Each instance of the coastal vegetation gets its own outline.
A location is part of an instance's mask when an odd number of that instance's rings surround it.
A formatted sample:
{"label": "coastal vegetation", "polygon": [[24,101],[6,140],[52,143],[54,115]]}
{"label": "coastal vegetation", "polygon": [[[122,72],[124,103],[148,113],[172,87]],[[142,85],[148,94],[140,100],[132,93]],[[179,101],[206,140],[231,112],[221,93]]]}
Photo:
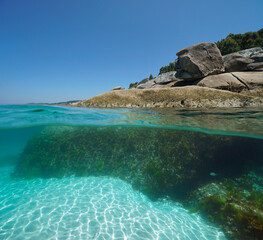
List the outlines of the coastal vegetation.
{"label": "coastal vegetation", "polygon": [[263,48],[263,28],[256,32],[247,32],[243,34],[234,34],[230,33],[227,37],[221,40],[216,42],[217,46],[223,55],[224,55],[228,54],[247,49],[256,47],[260,47]]}

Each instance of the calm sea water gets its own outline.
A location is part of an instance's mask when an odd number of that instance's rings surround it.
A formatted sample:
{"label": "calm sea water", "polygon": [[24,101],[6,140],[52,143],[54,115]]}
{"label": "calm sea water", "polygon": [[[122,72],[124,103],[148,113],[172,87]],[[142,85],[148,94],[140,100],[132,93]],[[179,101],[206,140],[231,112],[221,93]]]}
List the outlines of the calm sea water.
{"label": "calm sea water", "polygon": [[91,176],[85,177],[65,176],[61,178],[38,178],[28,179],[11,177],[18,160],[30,140],[49,126],[86,127],[104,127],[121,126],[137,128],[148,128],[195,131],[209,134],[245,137],[259,139],[263,139],[263,110],[253,109],[246,110],[241,109],[205,111],[195,110],[163,110],[153,111],[149,110],[117,109],[93,109],[43,106],[0,106],[0,239],[121,239],[208,239],[226,239],[222,230],[203,219],[198,213],[191,214],[179,204],[165,199],[153,201],[141,192],[133,189],[130,184],[115,177],[105,176]]}

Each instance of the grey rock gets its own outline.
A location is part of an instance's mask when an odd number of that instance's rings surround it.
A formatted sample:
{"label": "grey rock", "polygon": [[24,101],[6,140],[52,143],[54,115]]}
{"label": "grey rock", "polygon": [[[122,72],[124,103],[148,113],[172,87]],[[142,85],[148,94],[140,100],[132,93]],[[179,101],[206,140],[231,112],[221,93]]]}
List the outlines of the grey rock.
{"label": "grey rock", "polygon": [[252,56],[251,59],[255,60],[255,62],[263,62],[263,51],[259,53]]}
{"label": "grey rock", "polygon": [[224,56],[223,55],[223,59],[225,67],[225,71],[227,72],[242,71],[247,70],[247,66],[255,61],[253,60],[243,56],[238,53],[230,53],[232,54],[228,54]]}
{"label": "grey rock", "polygon": [[236,52],[240,55],[247,58],[255,60],[257,62],[263,61],[263,49],[259,47],[255,47],[257,48],[252,48],[244,50],[238,52]]}
{"label": "grey rock", "polygon": [[140,84],[137,85],[136,89],[145,89],[153,87],[155,84],[154,80],[150,80],[144,83]]}
{"label": "grey rock", "polygon": [[222,73],[225,70],[223,61],[222,56],[220,52],[215,43],[200,43],[186,48],[182,50],[177,53],[178,59],[176,66],[177,73],[175,77],[183,79],[198,79],[210,75]]}
{"label": "grey rock", "polygon": [[111,90],[120,90],[125,89],[120,86],[116,86],[118,87],[115,87]]}
{"label": "grey rock", "polygon": [[253,62],[255,63],[251,63],[247,65],[247,70],[252,70],[250,71],[255,70],[262,69],[263,67],[263,62]]}
{"label": "grey rock", "polygon": [[138,84],[143,84],[149,81],[149,78],[146,78],[142,80],[137,84],[140,85]]}
{"label": "grey rock", "polygon": [[263,64],[263,52],[262,48],[250,48],[252,49],[248,49],[234,53],[228,54],[224,56],[223,57],[226,72],[241,71],[254,70],[260,68],[262,68]]}
{"label": "grey rock", "polygon": [[197,82],[196,83],[197,86],[206,87],[224,90],[227,90],[235,92],[240,92],[245,89],[247,89],[246,85],[245,85],[241,82],[235,77],[231,74],[229,73],[225,73],[221,74],[209,76],[208,76]]}
{"label": "grey rock", "polygon": [[170,72],[164,73],[157,76],[154,80],[155,83],[158,84],[166,84],[175,80],[177,80],[176,76],[175,78],[176,72],[177,71],[172,71]]}

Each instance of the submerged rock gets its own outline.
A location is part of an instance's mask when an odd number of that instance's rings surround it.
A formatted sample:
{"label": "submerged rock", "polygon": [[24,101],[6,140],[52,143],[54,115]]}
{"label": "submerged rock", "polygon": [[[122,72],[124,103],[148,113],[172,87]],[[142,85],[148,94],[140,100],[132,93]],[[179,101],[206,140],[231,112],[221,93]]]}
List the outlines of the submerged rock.
{"label": "submerged rock", "polygon": [[176,69],[177,73],[175,77],[183,79],[198,79],[210,75],[217,74],[221,73],[225,71],[224,64],[221,54],[215,43],[200,43],[186,48],[182,50],[177,53],[178,59],[176,65]]}
{"label": "submerged rock", "polygon": [[236,173],[253,166],[257,159],[242,158],[247,154],[248,149],[253,150],[254,154],[263,151],[262,142],[251,139],[241,139],[233,137],[211,135],[195,132],[181,131],[168,129],[116,127],[48,127],[29,142],[15,170],[15,175],[25,177],[58,177],[66,175],[93,176],[115,176],[130,182],[134,187],[146,193],[151,197],[161,197],[166,195],[177,197],[184,195],[199,183],[211,179],[209,173],[214,171],[221,175]]}
{"label": "submerged rock", "polygon": [[238,240],[240,239],[251,240],[249,239],[261,240],[263,235],[263,178],[253,172],[234,178],[226,178],[200,187],[194,191],[189,199],[189,203],[193,209],[200,211],[211,221],[218,224],[229,238]]}
{"label": "submerged rock", "polygon": [[[251,235],[258,239],[262,236],[263,226],[262,210],[263,202],[263,181],[256,181],[251,174],[244,178],[239,176],[248,170],[259,169],[259,163],[262,167],[263,141],[250,138],[212,135],[196,132],[157,128],[111,126],[107,127],[75,127],[57,126],[55,127],[48,127],[29,141],[16,166],[13,177],[36,178],[60,177],[73,175],[80,176],[106,176],[117,177],[132,184],[133,188],[141,191],[153,199],[168,198],[174,200],[181,200],[195,209],[203,212],[213,222],[217,223],[231,239],[250,239]],[[235,175],[236,179],[232,180]]]}

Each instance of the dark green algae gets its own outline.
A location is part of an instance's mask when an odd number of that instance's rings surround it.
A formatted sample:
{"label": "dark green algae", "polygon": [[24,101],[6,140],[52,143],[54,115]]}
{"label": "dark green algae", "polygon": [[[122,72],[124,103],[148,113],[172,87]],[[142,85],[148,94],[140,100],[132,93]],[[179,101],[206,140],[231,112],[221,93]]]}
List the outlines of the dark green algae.
{"label": "dark green algae", "polygon": [[[72,175],[79,176],[107,176],[120,178],[132,184],[133,188],[143,192],[152,199],[168,197],[174,200],[179,200],[193,209],[201,211],[213,222],[220,225],[230,239],[263,239],[257,236],[263,236],[263,220],[257,210],[261,210],[263,196],[260,191],[253,191],[238,183],[236,179],[250,171],[258,170],[262,163],[263,149],[263,141],[258,139],[206,134],[198,132],[156,128],[112,126],[102,127],[50,126],[29,141],[15,168],[14,177],[34,178],[39,177],[47,178],[52,177],[60,177]],[[224,198],[216,190],[213,194],[213,184],[220,184],[226,188]],[[243,190],[250,191],[250,196],[244,201],[241,196]],[[242,233],[243,238],[236,233]],[[249,182],[243,178],[244,183]],[[241,207],[237,207],[238,202]]]}

